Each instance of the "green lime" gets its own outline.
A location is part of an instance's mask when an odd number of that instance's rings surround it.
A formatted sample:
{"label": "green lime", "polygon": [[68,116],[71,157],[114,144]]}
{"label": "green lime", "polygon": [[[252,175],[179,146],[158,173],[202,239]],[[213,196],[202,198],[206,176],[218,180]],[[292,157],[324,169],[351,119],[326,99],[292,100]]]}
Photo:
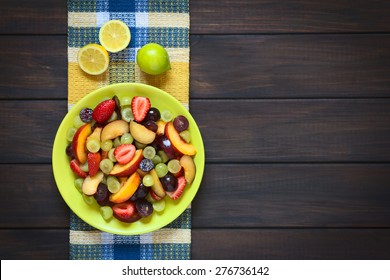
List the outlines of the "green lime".
{"label": "green lime", "polygon": [[166,50],[161,45],[154,43],[148,43],[138,50],[136,59],[137,63],[141,70],[148,74],[155,75],[161,74],[172,68],[171,67],[170,64],[169,56]]}

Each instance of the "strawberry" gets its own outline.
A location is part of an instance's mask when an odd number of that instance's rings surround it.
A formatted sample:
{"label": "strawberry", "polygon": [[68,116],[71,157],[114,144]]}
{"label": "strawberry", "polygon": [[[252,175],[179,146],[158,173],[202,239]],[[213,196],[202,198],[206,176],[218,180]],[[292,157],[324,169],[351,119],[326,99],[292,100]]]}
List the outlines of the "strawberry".
{"label": "strawberry", "polygon": [[114,216],[119,220],[123,222],[130,223],[134,222],[140,219],[141,217],[137,211],[134,203],[129,201],[128,202],[118,203],[120,204],[115,204],[112,208]]}
{"label": "strawberry", "polygon": [[88,161],[89,175],[92,176],[96,175],[99,170],[100,167],[99,166],[101,159],[101,154],[99,153],[88,153]]}
{"label": "strawberry", "polygon": [[176,200],[181,196],[186,185],[186,181],[184,176],[179,176],[181,177],[177,178],[177,186],[176,190],[175,190],[171,192],[166,192],[167,194],[171,199]]}
{"label": "strawberry", "polygon": [[122,144],[117,147],[116,147],[114,151],[114,155],[117,160],[119,164],[126,164],[132,160],[134,156],[136,151],[136,147],[134,145],[130,144]]}
{"label": "strawberry", "polygon": [[116,105],[114,100],[110,99],[111,100],[105,100],[98,104],[93,111],[92,116],[93,119],[98,123],[103,123],[107,122],[113,113],[115,109]]}
{"label": "strawberry", "polygon": [[78,176],[82,178],[86,178],[88,174],[82,170],[81,171],[80,164],[76,159],[74,159],[70,161],[70,167],[73,172]]}
{"label": "strawberry", "polygon": [[142,122],[146,116],[151,106],[150,100],[146,97],[136,96],[132,98],[131,107],[134,118],[136,122]]}

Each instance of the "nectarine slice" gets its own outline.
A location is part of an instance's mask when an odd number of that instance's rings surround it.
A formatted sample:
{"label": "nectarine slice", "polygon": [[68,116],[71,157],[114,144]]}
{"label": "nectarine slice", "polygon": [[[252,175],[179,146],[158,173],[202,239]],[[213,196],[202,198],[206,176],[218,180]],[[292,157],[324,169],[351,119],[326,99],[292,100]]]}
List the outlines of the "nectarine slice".
{"label": "nectarine slice", "polygon": [[103,142],[107,140],[113,139],[124,134],[129,132],[129,126],[127,122],[123,120],[116,120],[109,123],[105,126],[104,127],[101,133],[101,142]]}
{"label": "nectarine slice", "polygon": [[123,185],[119,190],[119,191],[115,193],[110,195],[109,200],[114,203],[121,203],[126,201],[134,194],[138,187],[141,181],[141,179],[138,173],[134,172],[126,181]]}
{"label": "nectarine slice", "polygon": [[193,156],[196,154],[196,150],[195,146],[191,143],[186,143],[181,137],[179,133],[175,128],[172,122],[168,122],[165,127],[165,133],[175,150],[182,154],[186,155]]}
{"label": "nectarine slice", "polygon": [[151,130],[150,130],[141,124],[136,123],[135,121],[131,121],[129,126],[130,132],[134,139],[138,142],[144,144],[149,144],[153,142],[156,136],[156,133]]}
{"label": "nectarine slice", "polygon": [[196,166],[194,161],[192,157],[187,155],[183,155],[180,159],[180,164],[182,167],[184,171],[184,178],[185,178],[187,183],[190,184],[192,183],[195,177],[196,173]]}
{"label": "nectarine slice", "polygon": [[82,164],[84,164],[87,160],[87,156],[86,143],[88,136],[92,133],[91,124],[85,124],[78,129],[75,134],[72,141],[72,148],[76,159]]}
{"label": "nectarine slice", "polygon": [[113,168],[110,173],[110,175],[113,175],[119,177],[124,177],[129,176],[137,170],[141,161],[142,161],[143,157],[142,153],[143,151],[142,149],[138,149],[135,153],[134,157],[133,158],[129,163],[125,164],[118,164],[120,163],[115,164]]}

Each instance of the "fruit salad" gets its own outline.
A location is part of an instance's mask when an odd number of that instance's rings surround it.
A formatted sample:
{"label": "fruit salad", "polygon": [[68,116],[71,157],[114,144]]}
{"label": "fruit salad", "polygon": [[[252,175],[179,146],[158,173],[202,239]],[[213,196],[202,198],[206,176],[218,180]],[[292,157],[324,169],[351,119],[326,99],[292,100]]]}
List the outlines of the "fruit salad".
{"label": "fruit salad", "polygon": [[68,128],[67,135],[68,144],[66,150],[69,160],[70,168],[76,176],[74,183],[87,204],[92,204],[96,201],[99,206],[102,218],[108,222],[114,217],[122,222],[131,223],[151,215],[154,211],[159,212],[165,211],[165,199],[179,200],[186,188],[192,184],[196,174],[196,166],[193,158],[196,154],[196,148],[191,142],[191,136],[188,119],[182,115],[175,116],[168,110],[161,111],[152,105],[148,97],[140,96],[119,98],[115,96],[111,99],[102,100],[95,108],[83,108],[75,118],[72,127]]}

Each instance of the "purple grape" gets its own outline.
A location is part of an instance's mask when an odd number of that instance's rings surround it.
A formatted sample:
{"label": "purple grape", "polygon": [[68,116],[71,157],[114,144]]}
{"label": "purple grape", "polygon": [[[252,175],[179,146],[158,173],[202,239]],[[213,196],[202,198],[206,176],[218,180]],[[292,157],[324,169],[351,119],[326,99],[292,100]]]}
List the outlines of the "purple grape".
{"label": "purple grape", "polygon": [[160,112],[157,108],[153,107],[151,107],[148,112],[145,119],[154,121],[155,122],[159,120],[161,116],[160,113]]}
{"label": "purple grape", "polygon": [[109,197],[110,193],[106,184],[102,183],[99,183],[96,193],[94,195],[95,200],[97,201],[99,205],[104,206],[108,205],[109,203]]}
{"label": "purple grape", "polygon": [[160,180],[162,184],[165,191],[170,192],[175,191],[177,187],[177,178],[172,174],[168,172],[164,177],[160,178]]}
{"label": "purple grape", "polygon": [[72,159],[75,158],[72,146],[72,143],[69,143],[66,148],[66,153],[68,156],[69,157]]}
{"label": "purple grape", "polygon": [[79,115],[82,121],[86,123],[90,123],[92,120],[92,116],[93,110],[89,108],[84,108],[81,110],[80,111]]}
{"label": "purple grape", "polygon": [[152,214],[153,212],[153,207],[151,203],[145,199],[139,199],[135,201],[135,206],[138,212],[142,217],[146,217]]}
{"label": "purple grape", "polygon": [[130,200],[134,202],[135,201],[138,199],[145,198],[149,192],[149,188],[145,186],[141,183],[140,184],[137,189],[135,193],[134,193],[130,199]]}
{"label": "purple grape", "polygon": [[157,132],[158,128],[158,127],[155,121],[151,120],[147,120],[143,125],[148,129],[154,132]]}
{"label": "purple grape", "polygon": [[152,161],[152,160],[145,158],[140,162],[139,167],[142,171],[147,172],[151,171],[154,167],[154,165]]}
{"label": "purple grape", "polygon": [[158,141],[159,145],[164,151],[170,160],[176,157],[175,151],[173,147],[173,146],[168,138],[164,135],[163,135],[159,137]]}
{"label": "purple grape", "polygon": [[175,128],[178,132],[181,132],[187,129],[189,125],[188,119],[184,116],[183,115],[179,115],[174,119],[173,124]]}

